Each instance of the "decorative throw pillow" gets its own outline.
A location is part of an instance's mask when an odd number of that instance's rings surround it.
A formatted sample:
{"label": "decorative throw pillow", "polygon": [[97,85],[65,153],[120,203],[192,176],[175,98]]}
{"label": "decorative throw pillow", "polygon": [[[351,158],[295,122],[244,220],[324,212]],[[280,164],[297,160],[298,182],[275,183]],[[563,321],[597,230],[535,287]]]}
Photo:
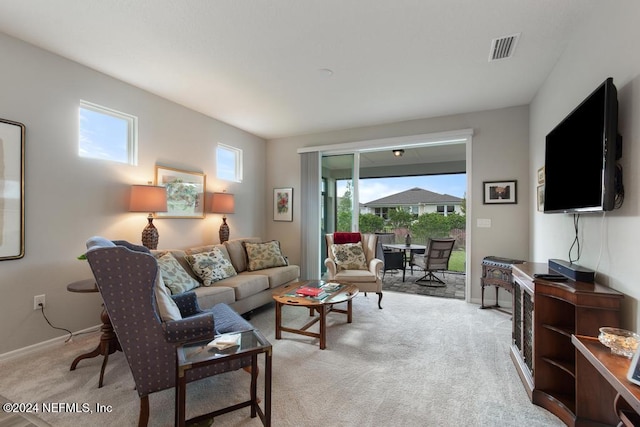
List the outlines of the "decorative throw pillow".
{"label": "decorative throw pillow", "polygon": [[179,294],[195,288],[199,286],[199,283],[185,271],[176,258],[169,252],[166,252],[155,255],[161,272],[164,283],[170,289],[172,294]]}
{"label": "decorative throw pillow", "polygon": [[204,286],[208,286],[217,281],[234,276],[237,274],[233,266],[220,249],[214,247],[212,251],[190,254],[186,256],[187,261],[196,275],[201,278]]}
{"label": "decorative throw pillow", "polygon": [[331,244],[331,249],[334,259],[339,270],[367,270],[365,254],[361,242],[356,243],[336,244]]}
{"label": "decorative throw pillow", "polygon": [[243,242],[247,253],[248,262],[247,271],[253,271],[260,270],[273,267],[286,266],[287,262],[281,252],[279,242],[274,240],[269,242],[257,243]]}
{"label": "decorative throw pillow", "polygon": [[163,321],[179,320],[182,319],[181,313],[175,301],[171,297],[170,291],[165,285],[163,281],[161,272],[159,269],[154,287],[154,289],[159,315]]}

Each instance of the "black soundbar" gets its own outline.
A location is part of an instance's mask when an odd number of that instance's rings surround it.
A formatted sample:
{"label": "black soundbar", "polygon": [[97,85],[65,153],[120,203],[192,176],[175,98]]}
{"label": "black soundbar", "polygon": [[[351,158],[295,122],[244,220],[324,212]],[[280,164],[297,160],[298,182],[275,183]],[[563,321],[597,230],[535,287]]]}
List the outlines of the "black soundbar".
{"label": "black soundbar", "polygon": [[582,266],[562,260],[556,259],[549,259],[548,262],[549,269],[559,273],[573,280],[592,283],[595,279],[595,272]]}

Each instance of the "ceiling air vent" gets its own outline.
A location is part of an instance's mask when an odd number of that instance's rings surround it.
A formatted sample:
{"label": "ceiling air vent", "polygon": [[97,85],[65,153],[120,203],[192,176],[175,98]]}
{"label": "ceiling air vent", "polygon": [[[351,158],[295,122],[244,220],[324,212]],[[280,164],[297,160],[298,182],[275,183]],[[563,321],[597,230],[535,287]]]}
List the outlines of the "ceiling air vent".
{"label": "ceiling air vent", "polygon": [[518,40],[520,36],[520,33],[502,37],[492,40],[489,58],[489,62],[497,60],[510,58],[513,54],[515,50]]}

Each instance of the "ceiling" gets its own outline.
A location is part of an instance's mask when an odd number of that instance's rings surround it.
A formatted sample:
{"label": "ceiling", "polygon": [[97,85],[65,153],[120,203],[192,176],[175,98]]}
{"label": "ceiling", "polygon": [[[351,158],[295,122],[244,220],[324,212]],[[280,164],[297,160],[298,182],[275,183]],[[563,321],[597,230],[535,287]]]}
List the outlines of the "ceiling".
{"label": "ceiling", "polygon": [[[0,2],[0,31],[38,46],[266,139],[529,104],[569,41],[575,26],[598,0],[188,0],[4,0]],[[489,53],[492,39],[521,33],[513,57],[489,62]]]}
{"label": "ceiling", "polygon": [[[402,156],[399,157],[394,155],[393,150],[389,149],[370,151],[360,153],[360,168],[379,168],[384,167],[407,166],[416,164],[423,165],[431,163],[443,163],[461,161],[465,161],[466,155],[466,147],[464,143],[423,146],[413,148],[405,146]],[[352,168],[353,162],[350,155],[337,155],[335,156],[323,157],[323,167],[331,169],[342,169],[347,170]]]}

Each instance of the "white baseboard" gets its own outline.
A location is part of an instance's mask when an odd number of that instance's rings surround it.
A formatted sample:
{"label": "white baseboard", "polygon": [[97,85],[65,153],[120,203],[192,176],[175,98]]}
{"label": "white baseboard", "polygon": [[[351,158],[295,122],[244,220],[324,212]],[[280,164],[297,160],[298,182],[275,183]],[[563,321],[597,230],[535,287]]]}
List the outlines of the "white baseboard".
{"label": "white baseboard", "polygon": [[[56,346],[62,344],[68,339],[68,335],[66,333],[65,335],[58,337],[42,342],[8,352],[6,353],[0,354],[0,362],[9,360],[15,357],[24,356],[32,352],[43,349]],[[101,325],[96,325],[73,333],[73,336],[94,331],[98,332]]]}

